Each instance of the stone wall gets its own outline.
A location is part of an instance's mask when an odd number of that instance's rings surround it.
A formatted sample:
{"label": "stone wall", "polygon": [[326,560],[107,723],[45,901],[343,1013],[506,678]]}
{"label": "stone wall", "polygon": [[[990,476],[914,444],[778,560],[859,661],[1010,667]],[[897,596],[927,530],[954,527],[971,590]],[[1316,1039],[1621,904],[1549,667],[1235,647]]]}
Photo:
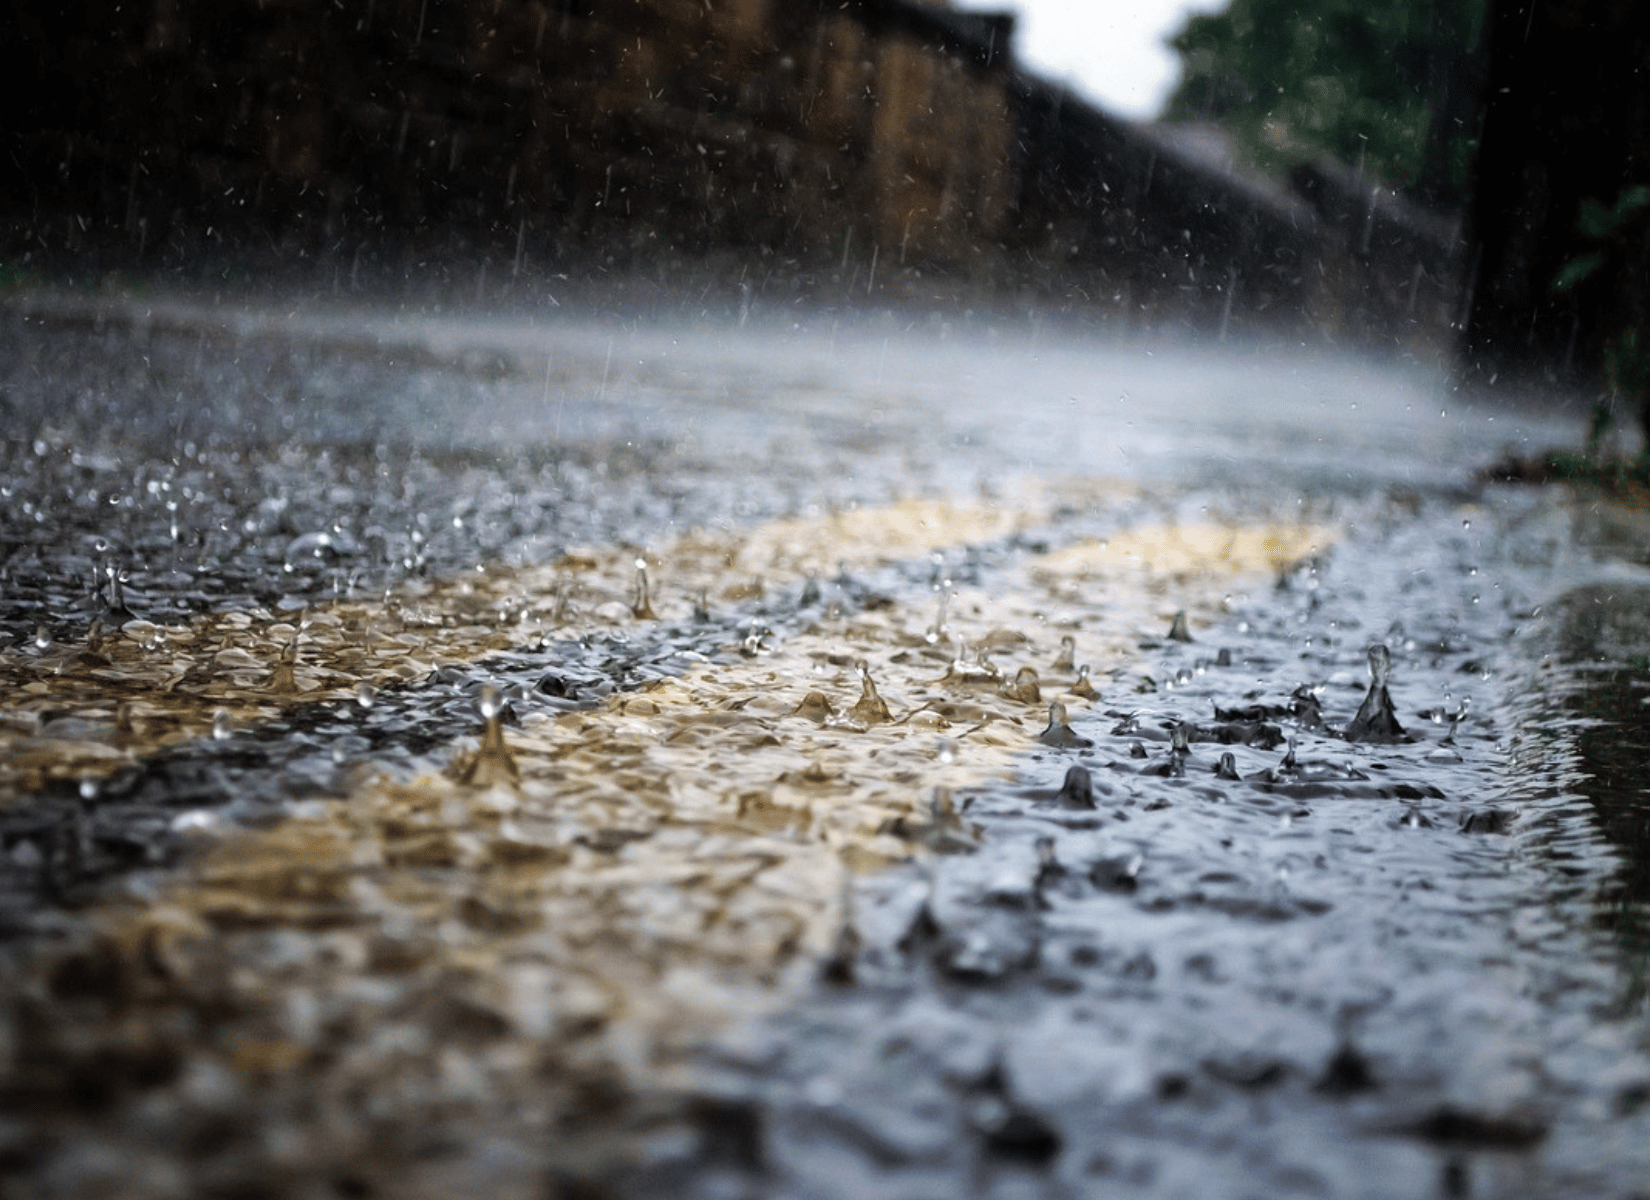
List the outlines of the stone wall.
{"label": "stone wall", "polygon": [[[149,5],[86,3],[73,19],[37,19],[7,57],[32,80],[36,103],[8,135],[10,191],[31,214],[64,213],[61,237],[117,231],[140,241],[165,238],[174,227],[324,243],[461,225],[484,238],[542,232],[566,243],[597,239],[691,251],[726,244],[824,250],[853,242],[938,261],[968,261],[1000,233],[1007,214],[1006,24],[881,2],[820,6],[761,0],[559,0],[381,0],[341,7],[315,0],[155,0]],[[1004,53],[981,53],[969,35],[1002,26]]]}
{"label": "stone wall", "polygon": [[116,266],[187,261],[251,247],[409,272],[438,253],[500,272],[589,268],[665,271],[696,260],[729,263],[740,280],[786,278],[795,295],[950,294],[1080,310],[1127,323],[1210,332],[1278,325],[1333,338],[1435,340],[1431,307],[1416,305],[1414,279],[1452,280],[1454,242],[1426,242],[1422,272],[1388,263],[1387,238],[1351,235],[1327,209],[1201,163],[1155,132],[1112,118],[1012,65],[1013,18],[899,0],[320,0],[89,0],[28,18],[0,59],[33,99],[0,137],[6,211],[0,253],[12,259],[46,253]]}

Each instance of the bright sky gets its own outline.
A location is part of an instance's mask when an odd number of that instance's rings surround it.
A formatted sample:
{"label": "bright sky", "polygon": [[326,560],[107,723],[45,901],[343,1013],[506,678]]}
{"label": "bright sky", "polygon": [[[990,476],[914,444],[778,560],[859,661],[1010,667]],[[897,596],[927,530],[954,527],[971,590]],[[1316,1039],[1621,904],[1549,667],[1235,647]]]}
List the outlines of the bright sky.
{"label": "bright sky", "polygon": [[1178,57],[1164,45],[1165,39],[1181,29],[1189,13],[1227,8],[1229,0],[957,0],[957,8],[1018,12],[1014,44],[1020,61],[1033,72],[1071,87],[1109,113],[1142,120],[1157,117],[1179,79]]}

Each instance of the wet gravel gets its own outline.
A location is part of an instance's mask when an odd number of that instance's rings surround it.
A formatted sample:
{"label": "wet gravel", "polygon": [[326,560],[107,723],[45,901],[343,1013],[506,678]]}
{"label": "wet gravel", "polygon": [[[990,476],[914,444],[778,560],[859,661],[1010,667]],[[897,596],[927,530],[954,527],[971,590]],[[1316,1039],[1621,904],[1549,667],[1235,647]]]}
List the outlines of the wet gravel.
{"label": "wet gravel", "polygon": [[[660,1196],[1640,1196],[1650,1178],[1650,1045],[1643,780],[1650,588],[1630,539],[1601,547],[1576,537],[1597,525],[1564,496],[1476,486],[1453,455],[1498,449],[1494,415],[1454,430],[1441,458],[1388,456],[1411,413],[1304,444],[1264,478],[1285,415],[1186,417],[1084,445],[1054,399],[1042,424],[991,415],[1010,367],[989,359],[941,399],[875,359],[881,331],[863,335],[842,378],[756,351],[757,383],[736,353],[721,377],[615,366],[614,339],[581,342],[545,369],[516,350],[451,353],[112,321],[23,320],[0,320],[0,637],[12,648],[83,641],[92,621],[130,614],[165,626],[204,613],[303,607],[496,564],[543,564],[582,546],[654,544],[665,530],[726,528],[909,492],[975,492],[1019,471],[1136,469],[1143,491],[1057,510],[1046,528],[749,600],[720,602],[698,618],[578,643],[539,638],[377,695],[373,704],[294,706],[275,722],[149,757],[97,789],[14,797],[0,812],[0,906],[13,963],[25,961],[67,913],[130,877],[178,862],[189,840],[176,815],[208,808],[254,826],[339,789],[339,747],[411,774],[473,727],[478,688],[503,686],[511,719],[569,711],[801,629],[815,606],[931,605],[938,576],[985,589],[1031,559],[1147,521],[1286,511],[1347,528],[1341,544],[1289,567],[1182,640],[1140,629],[1131,664],[1093,679],[1099,696],[1028,746],[1012,782],[930,798],[932,819],[908,862],[856,879],[841,942],[801,1004],[730,1030],[701,1051],[693,1077],[667,1099],[618,1091],[586,1099],[555,1144],[590,1147],[546,1165],[514,1143],[453,1148],[452,1161],[523,1162],[569,1194]],[[0,1167],[33,1194],[52,1195],[75,1150],[35,1139],[13,1102],[0,1118]],[[81,1080],[85,1113],[173,1084],[160,1065],[122,1061]],[[1388,648],[1390,712],[1370,685],[1369,646]],[[732,391],[760,394],[780,379],[791,397],[763,415]],[[1045,391],[1061,396],[1081,364],[1049,361]],[[97,978],[69,978],[63,996],[97,990]],[[28,1031],[7,1023],[8,1054]]]}

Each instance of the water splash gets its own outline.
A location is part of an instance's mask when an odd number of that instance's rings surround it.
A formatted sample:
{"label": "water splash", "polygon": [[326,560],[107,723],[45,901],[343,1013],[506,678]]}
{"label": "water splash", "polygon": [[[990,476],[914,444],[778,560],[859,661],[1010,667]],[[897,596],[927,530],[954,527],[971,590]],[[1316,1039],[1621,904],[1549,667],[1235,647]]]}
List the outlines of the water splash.
{"label": "water splash", "polygon": [[1070,726],[1067,708],[1063,703],[1056,701],[1049,704],[1047,725],[1038,736],[1038,741],[1045,745],[1059,749],[1081,749],[1093,747],[1092,740],[1077,734]]}
{"label": "water splash", "polygon": [[1062,807],[1076,809],[1092,809],[1096,807],[1094,782],[1091,774],[1087,767],[1072,764],[1067,770],[1055,800]]}
{"label": "water splash", "polygon": [[658,616],[652,607],[647,565],[644,559],[638,558],[635,563],[636,573],[634,593],[631,605],[632,615],[638,620],[657,620]]}
{"label": "water splash", "polygon": [[294,632],[293,636],[281,649],[278,660],[265,685],[270,692],[280,695],[289,695],[299,692],[299,683],[297,675],[297,666],[299,658],[299,641],[300,633]]}
{"label": "water splash", "polygon": [[1391,671],[1391,654],[1385,643],[1375,643],[1368,648],[1368,665],[1371,681],[1365,697],[1356,714],[1342,733],[1346,741],[1387,744],[1412,741],[1398,721],[1388,689],[1388,681]]}
{"label": "water splash", "polygon": [[1091,682],[1089,665],[1085,664],[1078,669],[1077,677],[1069,689],[1071,693],[1080,697],[1091,698],[1098,695],[1097,690]]}
{"label": "water splash", "polygon": [[1017,672],[1012,682],[1004,684],[1001,690],[1004,697],[1032,705],[1040,705],[1042,701],[1039,676],[1035,669],[1029,666],[1023,666]]}
{"label": "water splash", "polygon": [[823,693],[817,690],[809,690],[790,715],[799,716],[818,724],[823,725],[835,715],[835,707]]}
{"label": "water splash", "polygon": [[861,695],[849,711],[849,718],[862,726],[869,726],[891,722],[893,717],[889,707],[880,695],[867,665],[862,663],[860,667],[861,677]]}
{"label": "water splash", "polygon": [[512,788],[519,784],[519,768],[504,739],[502,721],[505,705],[503,694],[497,686],[489,684],[483,686],[477,695],[476,708],[483,721],[482,741],[478,750],[472,755],[457,762],[454,774],[465,786],[485,789],[502,786]]}

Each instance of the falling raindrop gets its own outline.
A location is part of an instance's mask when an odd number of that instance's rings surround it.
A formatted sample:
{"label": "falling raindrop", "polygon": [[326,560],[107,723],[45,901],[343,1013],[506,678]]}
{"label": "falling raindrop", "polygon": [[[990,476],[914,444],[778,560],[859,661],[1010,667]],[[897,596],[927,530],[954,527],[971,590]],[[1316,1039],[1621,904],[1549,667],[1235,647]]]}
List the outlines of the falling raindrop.
{"label": "falling raindrop", "polygon": [[233,724],[232,717],[228,709],[220,707],[214,711],[212,727],[212,735],[215,740],[227,740],[233,734]]}

